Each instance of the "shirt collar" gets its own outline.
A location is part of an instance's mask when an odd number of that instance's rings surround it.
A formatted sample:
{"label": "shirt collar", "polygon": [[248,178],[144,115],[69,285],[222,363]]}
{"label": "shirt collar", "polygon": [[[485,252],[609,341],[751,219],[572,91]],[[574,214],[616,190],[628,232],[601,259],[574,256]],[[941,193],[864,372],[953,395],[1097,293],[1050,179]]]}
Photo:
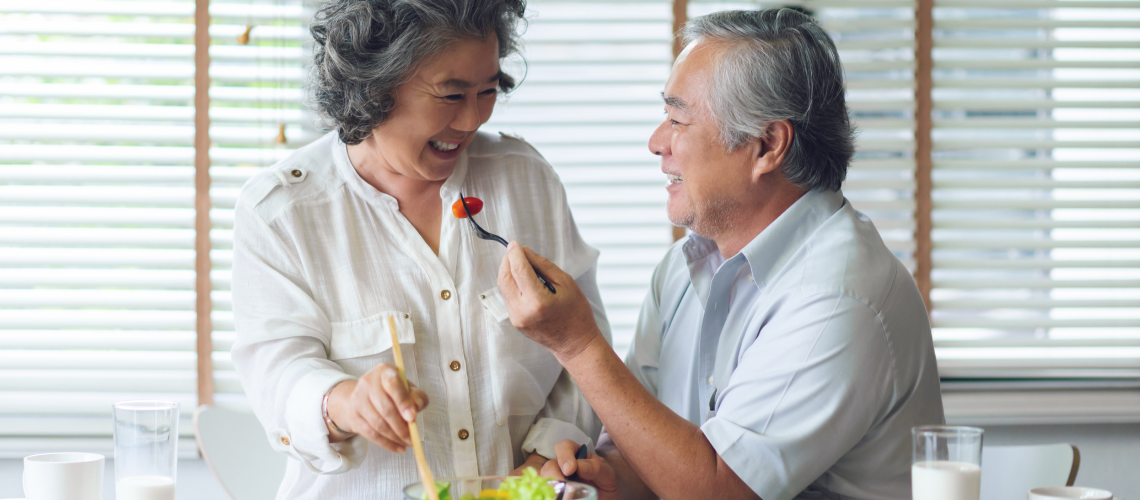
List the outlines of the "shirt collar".
{"label": "shirt collar", "polygon": [[[468,151],[470,148],[470,143],[466,149],[460,153],[455,167],[452,173],[440,188],[440,195],[445,208],[450,206],[456,201],[458,201],[459,195],[463,188],[468,170]],[[445,209],[445,214],[449,211]]]}
{"label": "shirt collar", "polygon": [[[750,267],[756,286],[762,289],[824,221],[829,218],[844,205],[845,201],[840,191],[813,190],[803,195],[729,261],[745,259]],[[691,282],[703,304],[709,295],[713,276],[725,262],[715,242],[692,233],[682,247],[690,272]]]}
{"label": "shirt collar", "polygon": [[682,246],[682,251],[686,259],[692,285],[701,303],[705,303],[710,293],[712,278],[715,273],[723,263],[724,259],[714,241],[695,234],[690,234],[689,238]]}
{"label": "shirt collar", "polygon": [[806,193],[742,249],[740,253],[748,262],[752,270],[752,275],[758,287],[763,288],[783,267],[792,256],[815,231],[847,202],[840,191],[813,190]]}
{"label": "shirt collar", "polygon": [[[389,207],[394,210],[399,210],[398,202],[394,197],[377,189],[362,179],[352,164],[347,152],[347,145],[337,137],[332,145],[332,156],[338,172],[352,191],[370,204]],[[440,195],[445,207],[449,207],[452,203],[458,199],[458,193],[464,182],[468,168],[468,154],[466,148],[459,156],[454,171],[440,188]]]}

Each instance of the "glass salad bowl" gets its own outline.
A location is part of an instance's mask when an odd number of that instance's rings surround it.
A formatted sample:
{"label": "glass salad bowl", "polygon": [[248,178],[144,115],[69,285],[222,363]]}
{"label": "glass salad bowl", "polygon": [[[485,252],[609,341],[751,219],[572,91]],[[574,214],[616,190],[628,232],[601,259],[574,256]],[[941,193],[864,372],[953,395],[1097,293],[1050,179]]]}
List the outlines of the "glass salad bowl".
{"label": "glass salad bowl", "polygon": [[[591,486],[577,482],[549,479],[545,481],[554,489],[554,497],[548,498],[542,495],[532,494],[525,495],[533,498],[512,498],[507,492],[498,490],[501,484],[509,476],[477,476],[451,479],[444,479],[436,480],[437,484],[447,484],[446,497],[441,491],[440,500],[459,500],[466,495],[473,495],[467,498],[485,499],[520,500],[597,500],[596,490]],[[422,484],[418,482],[407,486],[404,490],[404,499],[409,500],[421,500],[426,498]]]}

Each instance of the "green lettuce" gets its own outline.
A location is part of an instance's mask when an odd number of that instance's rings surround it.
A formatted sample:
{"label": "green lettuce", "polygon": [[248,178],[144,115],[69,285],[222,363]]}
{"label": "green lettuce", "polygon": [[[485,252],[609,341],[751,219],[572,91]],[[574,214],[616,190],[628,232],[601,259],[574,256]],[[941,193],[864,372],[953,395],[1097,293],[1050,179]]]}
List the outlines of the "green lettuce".
{"label": "green lettuce", "polygon": [[548,483],[548,479],[540,476],[535,469],[527,467],[523,472],[522,476],[504,478],[498,490],[508,492],[511,500],[555,500],[556,496],[554,488]]}
{"label": "green lettuce", "polygon": [[[442,482],[436,481],[435,483],[438,494],[439,500],[452,500],[449,489],[451,484],[447,482]],[[426,487],[422,495],[422,500],[428,500],[429,496]]]}

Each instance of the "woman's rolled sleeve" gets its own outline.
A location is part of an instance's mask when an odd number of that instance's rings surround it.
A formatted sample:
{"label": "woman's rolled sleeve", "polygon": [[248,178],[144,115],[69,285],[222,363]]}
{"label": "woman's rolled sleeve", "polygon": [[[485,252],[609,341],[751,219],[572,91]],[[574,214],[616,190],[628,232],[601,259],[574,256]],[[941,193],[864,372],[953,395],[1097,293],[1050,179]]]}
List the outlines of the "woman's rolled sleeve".
{"label": "woman's rolled sleeve", "polygon": [[[338,383],[352,378],[330,361],[314,355],[324,350],[320,345],[300,339],[280,339],[234,349],[235,366],[241,358],[241,364],[258,371],[260,380],[250,380],[250,385],[259,389],[249,397],[265,428],[272,448],[298,460],[311,472],[332,474],[344,472],[356,467],[366,456],[367,444],[359,435],[339,443],[330,443],[322,411],[323,395]],[[249,375],[243,375],[243,380],[250,379]]]}
{"label": "woman's rolled sleeve", "polygon": [[280,438],[274,447],[298,459],[313,473],[341,473],[356,467],[367,455],[367,442],[358,435],[339,443],[329,443],[327,426],[324,421],[322,410],[323,396],[339,382],[353,378],[338,369],[320,368],[321,360],[309,358],[298,360],[291,368],[304,373],[287,396],[285,418],[286,428],[280,431],[293,435],[288,445]]}
{"label": "woman's rolled sleeve", "polygon": [[239,202],[235,215],[235,233],[232,289],[237,340],[232,350],[233,361],[251,405],[266,431],[272,448],[298,460],[314,473],[339,473],[352,469],[362,461],[367,452],[367,444],[359,436],[340,443],[330,443],[322,411],[323,395],[339,382],[353,378],[328,359],[328,346],[331,327],[324,313],[311,297],[293,251],[283,238],[249,206]]}

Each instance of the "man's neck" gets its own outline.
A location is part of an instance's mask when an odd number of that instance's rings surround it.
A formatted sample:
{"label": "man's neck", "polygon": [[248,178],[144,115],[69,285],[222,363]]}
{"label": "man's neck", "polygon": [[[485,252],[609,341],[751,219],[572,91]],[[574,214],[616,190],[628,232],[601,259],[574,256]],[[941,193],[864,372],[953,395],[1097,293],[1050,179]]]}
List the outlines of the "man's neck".
{"label": "man's neck", "polygon": [[720,252],[725,259],[733,257],[770,225],[791,206],[805,194],[804,190],[790,183],[783,183],[766,193],[759,193],[752,198],[757,202],[742,204],[738,212],[730,215],[734,220],[730,223],[724,225],[725,229],[718,234],[708,237],[716,243]]}

